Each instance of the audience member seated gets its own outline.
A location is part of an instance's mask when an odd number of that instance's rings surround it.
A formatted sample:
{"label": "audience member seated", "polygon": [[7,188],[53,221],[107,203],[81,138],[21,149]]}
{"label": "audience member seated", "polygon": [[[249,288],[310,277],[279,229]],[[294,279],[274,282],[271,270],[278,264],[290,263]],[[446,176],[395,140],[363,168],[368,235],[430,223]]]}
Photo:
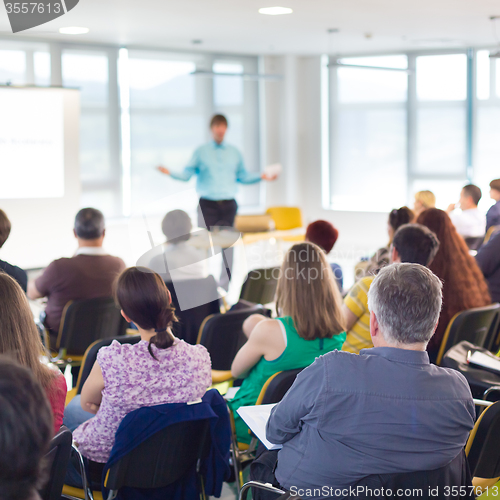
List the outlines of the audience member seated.
{"label": "audience member seated", "polygon": [[199,249],[188,243],[191,237],[192,223],[188,214],[182,210],[174,210],[166,214],[162,222],[162,231],[168,240],[162,245],[160,254],[154,256],[146,266],[161,275],[165,281],[170,281],[196,279],[202,279],[207,277],[209,273],[206,251]]}
{"label": "audience member seated", "polygon": [[495,204],[491,206],[486,215],[486,233],[492,227],[496,226],[500,226],[500,179],[495,179],[490,182],[490,198],[494,200]]}
{"label": "audience member seated", "polygon": [[[306,232],[305,239],[307,241],[317,245],[324,250],[327,255],[330,253],[338,238],[338,231],[330,222],[323,220],[318,220],[308,225]],[[335,263],[330,263],[330,265],[332,270],[341,294],[343,293],[343,275],[341,267]]]}
{"label": "audience member seated", "polygon": [[238,352],[231,367],[234,378],[244,378],[243,383],[233,399],[227,403],[234,413],[238,442],[250,442],[248,427],[235,411],[241,406],[254,405],[263,386],[269,377],[280,371],[303,368],[312,363],[316,357],[336,349],[341,349],[345,337],[341,307],[342,303],[341,296],[324,253],[317,245],[306,242],[296,244],[287,252],[281,270],[276,293],[276,309],[279,315],[278,319],[269,319],[260,315],[252,315],[244,323],[243,330],[248,340]]}
{"label": "audience member seated", "polygon": [[413,222],[415,218],[414,214],[408,207],[404,206],[399,209],[395,209],[390,212],[388,222],[388,230],[389,242],[387,246],[379,249],[371,258],[362,275],[355,276],[358,279],[364,276],[373,276],[383,267],[389,264],[390,260],[389,250],[395,233],[402,225]]}
{"label": "audience member seated", "polygon": [[429,267],[443,282],[443,305],[438,326],[435,334],[429,342],[428,349],[432,361],[437,356],[444,333],[452,317],[457,313],[471,308],[489,305],[491,301],[487,284],[480,269],[471,255],[464,240],[459,235],[455,227],[446,213],[438,209],[429,209],[422,213],[416,221],[421,224],[426,226],[435,233],[441,244],[435,258]]}
{"label": "audience member seated", "polygon": [[37,492],[43,485],[45,480],[43,476],[44,455],[48,452],[53,429],[53,424],[49,406],[42,388],[31,371],[19,365],[5,356],[0,356],[0,497],[5,500],[41,500]]}
{"label": "audience member seated", "polygon": [[104,215],[98,210],[91,208],[86,208],[79,211],[75,219],[74,234],[78,242],[78,249],[72,258],[63,258],[53,261],[35,281],[30,281],[28,285],[28,298],[33,299],[44,297],[48,298],[46,309],[45,326],[49,329],[51,346],[55,346],[63,310],[68,301],[73,300],[112,296],[112,284],[116,277],[125,267],[123,260],[108,254],[102,246],[105,233]]}
{"label": "audience member seated", "polygon": [[[343,311],[346,319],[347,337],[342,350],[357,354],[362,349],[373,347],[370,332],[370,315],[368,307],[368,292],[375,276],[370,276],[361,279],[350,291],[344,300]],[[415,263],[427,266],[434,258],[439,248],[439,241],[434,233],[424,226],[417,224],[407,224],[400,227],[394,235],[390,253],[390,263]]]}
{"label": "audience member seated", "polygon": [[[119,277],[116,286],[116,299],[126,320],[137,325],[141,340],[138,344],[121,344],[115,340],[110,346],[100,349],[91,372],[82,389],[81,397],[76,396],[68,405],[65,412],[64,424],[74,432],[73,437],[84,457],[98,463],[106,463],[113,445],[115,434],[121,421],[126,414],[140,407],[160,405],[166,403],[182,403],[196,401],[202,397],[211,383],[211,362],[207,350],[202,345],[191,345],[173,336],[171,329],[172,323],[176,320],[169,293],[162,278],[148,269],[134,267],[126,269]],[[72,469],[67,479],[73,486],[79,486],[79,478]]]}
{"label": "audience member seated", "polygon": [[[437,325],[442,301],[442,282],[428,269],[418,264],[394,264],[381,270],[369,290],[370,328],[374,348],[362,351],[359,356],[336,351],[324,355],[300,373],[292,387],[271,413],[266,430],[269,442],[284,445],[280,451],[265,452],[252,467],[252,479],[265,480],[288,489],[310,490],[326,486],[335,489],[347,489],[369,475],[429,471],[446,466],[461,454],[474,423],[475,409],[468,383],[460,373],[430,364],[426,346]],[[275,476],[258,466],[268,461],[275,467]],[[313,496],[305,491],[304,498]]]}
{"label": "audience member seated", "polygon": [[[19,284],[26,294],[28,280],[26,272],[22,269],[16,266],[10,264],[0,259],[0,270],[3,271],[14,278]],[[0,209],[0,249],[4,245],[10,234],[11,230],[11,225],[10,221],[4,211]]]}
{"label": "audience member seated", "polygon": [[500,302],[500,233],[497,233],[492,236],[488,242],[479,249],[475,258],[488,284],[489,291],[491,296],[492,302]]}
{"label": "audience member seated", "polygon": [[[478,204],[482,196],[480,188],[474,185],[468,184],[461,190],[459,204],[450,204],[446,211],[449,215],[458,233],[465,238],[481,237],[485,235],[486,220],[484,215],[478,208]],[[456,211],[457,207],[461,209],[461,212]]]}
{"label": "audience member seated", "polygon": [[30,369],[45,391],[53,412],[54,432],[58,431],[62,424],[67,388],[64,376],[57,368],[51,368],[41,362],[40,357],[44,349],[29,306],[26,296],[21,288],[14,279],[4,273],[0,273],[0,353],[13,357],[22,365]]}
{"label": "audience member seated", "polygon": [[416,192],[415,197],[414,207],[413,211],[415,215],[415,218],[419,216],[423,211],[429,208],[435,208],[436,202],[436,198],[433,192],[426,190]]}

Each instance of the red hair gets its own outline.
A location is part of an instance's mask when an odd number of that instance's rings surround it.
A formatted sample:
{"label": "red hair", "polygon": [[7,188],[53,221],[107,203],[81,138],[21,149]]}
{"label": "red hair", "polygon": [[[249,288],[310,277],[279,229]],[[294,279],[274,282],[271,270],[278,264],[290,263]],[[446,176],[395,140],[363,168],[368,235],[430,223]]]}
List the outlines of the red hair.
{"label": "red hair", "polygon": [[457,232],[447,213],[434,207],[426,210],[419,215],[417,222],[427,227],[435,233],[439,240],[440,246],[435,258],[428,267],[435,274],[443,281],[443,305],[437,329],[428,346],[428,351],[437,351],[440,346],[444,333],[451,318],[457,313],[471,308],[485,306],[491,304],[491,299],[486,281],[474,258],[469,254],[469,250],[464,240]]}
{"label": "red hair", "polygon": [[338,231],[330,222],[323,220],[318,220],[308,225],[306,232],[305,240],[315,244],[322,248],[327,255],[331,251],[338,238]]}

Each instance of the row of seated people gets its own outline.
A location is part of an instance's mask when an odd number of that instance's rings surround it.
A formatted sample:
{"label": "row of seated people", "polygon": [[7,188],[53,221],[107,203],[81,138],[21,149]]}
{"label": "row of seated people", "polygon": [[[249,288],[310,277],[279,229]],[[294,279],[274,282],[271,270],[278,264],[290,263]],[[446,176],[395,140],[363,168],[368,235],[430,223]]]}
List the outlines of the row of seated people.
{"label": "row of seated people", "polygon": [[[271,442],[284,445],[280,452],[264,452],[252,468],[254,477],[288,489],[347,488],[367,475],[432,470],[452,464],[461,472],[464,464],[463,448],[475,420],[475,409],[468,383],[460,373],[432,365],[426,352],[427,345],[438,325],[443,297],[441,280],[421,264],[402,263],[397,247],[393,255],[394,263],[382,269],[375,278],[368,293],[371,338],[374,347],[356,355],[338,350],[345,337],[340,295],[324,253],[314,244],[302,243],[294,246],[287,254],[280,279],[278,298],[280,317],[276,321],[253,316],[247,320],[246,329],[249,339],[235,358],[232,369],[235,377],[247,373],[240,390],[246,399],[228,402],[232,409],[255,401],[251,395],[255,385],[260,385],[272,373],[283,369],[304,368],[285,397],[273,410],[267,426],[267,436]],[[79,398],[65,409],[65,423],[74,427],[74,441],[86,459],[102,466],[108,459],[119,424],[125,415],[140,407],[176,402],[197,402],[211,384],[209,354],[202,345],[193,346],[174,337],[170,330],[175,317],[164,281],[157,274],[130,267],[120,275],[116,288],[116,298],[126,319],[137,324],[142,341],[134,345],[115,342],[99,351],[96,362]],[[0,279],[18,289],[19,303],[25,315],[29,314],[28,304],[20,288],[13,279],[4,274]],[[73,466],[68,470],[67,483],[81,487],[78,469]],[[23,364],[26,345],[10,352]],[[430,235],[417,226],[406,226],[399,231],[419,230],[424,240]],[[428,262],[431,246],[427,245],[426,255],[418,257]],[[37,368],[29,367],[35,376]]]}

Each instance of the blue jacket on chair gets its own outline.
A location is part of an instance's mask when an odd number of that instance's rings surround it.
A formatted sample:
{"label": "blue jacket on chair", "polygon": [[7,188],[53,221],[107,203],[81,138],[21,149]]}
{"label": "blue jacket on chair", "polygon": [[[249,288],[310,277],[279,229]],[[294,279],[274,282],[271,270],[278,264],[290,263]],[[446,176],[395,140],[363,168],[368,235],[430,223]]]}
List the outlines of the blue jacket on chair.
{"label": "blue jacket on chair", "polygon": [[[205,479],[205,491],[207,495],[219,497],[221,493],[223,481],[230,476],[229,458],[230,454],[231,431],[228,411],[226,403],[217,390],[211,389],[204,395],[201,402],[196,404],[176,403],[140,408],[130,413],[122,420],[115,437],[115,442],[109,459],[103,471],[103,483],[109,468],[132,450],[154,434],[168,426],[181,422],[205,419],[210,419],[210,428],[211,444],[208,457],[201,462],[201,471]],[[165,488],[153,489],[136,489],[124,487],[120,489],[117,498],[123,500],[155,499],[190,500],[199,500],[199,494],[197,486],[196,471],[194,470],[181,480]],[[103,485],[103,497],[108,495]]]}

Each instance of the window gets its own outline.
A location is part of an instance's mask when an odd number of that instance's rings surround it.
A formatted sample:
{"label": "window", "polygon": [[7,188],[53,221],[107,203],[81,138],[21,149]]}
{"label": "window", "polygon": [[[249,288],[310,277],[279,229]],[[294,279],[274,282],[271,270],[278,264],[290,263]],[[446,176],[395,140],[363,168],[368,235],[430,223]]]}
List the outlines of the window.
{"label": "window", "polygon": [[[195,178],[184,184],[162,175],[154,168],[160,164],[179,170],[185,166],[196,148],[210,140],[209,119],[215,113],[223,113],[228,117],[229,125],[226,141],[241,149],[248,171],[260,171],[259,115],[258,87],[255,79],[246,80],[246,75],[257,73],[257,58],[246,56],[215,56],[210,54],[133,50],[87,45],[64,45],[25,41],[2,41],[0,45],[0,84],[50,86],[54,77],[57,85],[57,71],[52,75],[52,68],[60,66],[63,86],[80,89],[81,118],[80,123],[80,173],[82,185],[82,205],[100,208],[107,217],[163,211],[161,200],[172,195],[178,207],[194,211],[197,204],[195,189]],[[260,205],[260,186],[243,187],[237,196],[241,208]],[[127,77],[120,80],[120,71]],[[119,57],[123,50],[127,57]]]}
{"label": "window", "polygon": [[81,116],[80,125],[80,166],[82,185],[82,206],[93,206],[103,211],[106,215],[111,216],[119,215],[121,211],[120,174],[120,167],[118,163],[118,151],[113,151],[111,131],[117,127],[116,118],[110,114],[109,73],[110,56],[107,52],[86,50],[68,49],[62,52],[62,71],[63,85],[80,89]]}
{"label": "window", "polygon": [[498,166],[500,155],[500,143],[498,139],[500,135],[500,68],[499,59],[489,57],[491,51],[483,50],[477,52],[476,58],[477,90],[476,112],[474,140],[474,162],[473,181],[481,188],[483,195],[479,207],[486,211],[493,202],[489,197],[489,182],[494,179],[500,178],[500,173]]}
{"label": "window", "polygon": [[26,83],[26,55],[24,51],[20,50],[0,50],[0,84],[5,85],[22,85]]}
{"label": "window", "polygon": [[[465,52],[464,53],[396,55],[342,58],[332,65],[334,69],[330,73],[330,207],[339,210],[370,211],[386,211],[406,204],[413,205],[413,192],[426,189],[436,191],[438,206],[445,208],[458,197],[461,187],[466,183],[472,148],[470,137],[471,117],[468,113],[468,56]],[[488,99],[490,82],[490,64],[483,53],[478,53],[477,62],[478,86],[478,99]],[[495,118],[478,115],[478,129],[481,123]],[[500,127],[493,127],[490,137],[500,131]],[[497,148],[496,148],[484,162],[490,161]]]}
{"label": "window", "polygon": [[395,206],[403,205],[406,195],[406,139],[407,117],[405,103],[407,99],[408,77],[406,71],[397,71],[407,68],[407,56],[389,56],[382,57],[346,58],[338,61],[342,64],[385,67],[395,70],[346,67],[339,67],[331,73],[334,80],[333,88],[337,87],[337,93],[331,97],[333,102],[331,136],[332,151],[331,196],[331,207],[338,210],[388,211]]}

